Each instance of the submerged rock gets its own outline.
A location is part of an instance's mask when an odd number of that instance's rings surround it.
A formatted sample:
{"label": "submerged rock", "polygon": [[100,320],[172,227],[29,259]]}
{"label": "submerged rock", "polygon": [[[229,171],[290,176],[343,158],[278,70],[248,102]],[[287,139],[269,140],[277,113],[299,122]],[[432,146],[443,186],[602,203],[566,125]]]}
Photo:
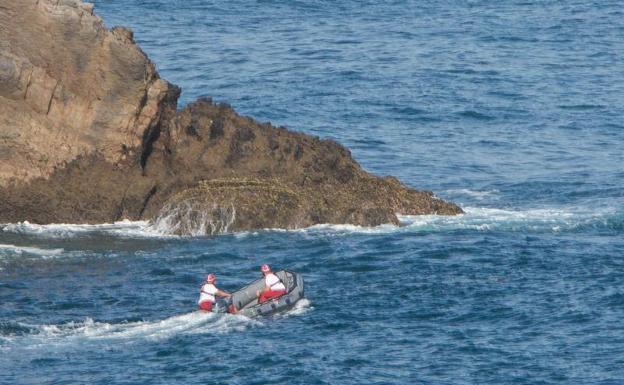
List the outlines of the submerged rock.
{"label": "submerged rock", "polygon": [[453,215],[463,212],[455,205],[435,198],[432,193],[413,190],[391,177],[379,178],[366,172],[353,160],[349,151],[337,143],[261,123],[239,115],[228,106],[215,104],[210,99],[201,99],[176,112],[179,88],[159,78],[154,66],[134,42],[132,31],[119,27],[107,30],[90,6],[77,0],[25,0],[20,2],[0,0],[0,222],[29,221],[39,223],[92,223],[131,219],[151,219],[156,227],[178,234],[206,234],[262,228],[298,228],[320,223],[348,223],[366,226],[398,222],[396,213]]}

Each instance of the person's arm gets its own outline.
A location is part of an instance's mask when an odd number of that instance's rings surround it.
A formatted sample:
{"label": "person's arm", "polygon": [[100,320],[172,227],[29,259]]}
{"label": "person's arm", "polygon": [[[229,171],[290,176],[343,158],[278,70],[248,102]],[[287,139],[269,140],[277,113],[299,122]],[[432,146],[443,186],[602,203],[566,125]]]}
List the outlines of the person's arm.
{"label": "person's arm", "polygon": [[219,296],[229,298],[227,297],[231,297],[231,294],[225,291],[217,289],[217,293],[215,293]]}

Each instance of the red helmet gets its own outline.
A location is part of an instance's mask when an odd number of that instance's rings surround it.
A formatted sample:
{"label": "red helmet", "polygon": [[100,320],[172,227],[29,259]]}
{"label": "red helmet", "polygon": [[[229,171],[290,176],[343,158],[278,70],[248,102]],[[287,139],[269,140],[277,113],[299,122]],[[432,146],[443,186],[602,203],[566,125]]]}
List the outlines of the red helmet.
{"label": "red helmet", "polygon": [[216,275],[211,273],[212,274],[208,274],[206,278],[206,282],[211,283],[215,282],[216,278]]}
{"label": "red helmet", "polygon": [[261,272],[266,273],[271,271],[271,269],[269,265],[267,264],[263,264],[261,267]]}

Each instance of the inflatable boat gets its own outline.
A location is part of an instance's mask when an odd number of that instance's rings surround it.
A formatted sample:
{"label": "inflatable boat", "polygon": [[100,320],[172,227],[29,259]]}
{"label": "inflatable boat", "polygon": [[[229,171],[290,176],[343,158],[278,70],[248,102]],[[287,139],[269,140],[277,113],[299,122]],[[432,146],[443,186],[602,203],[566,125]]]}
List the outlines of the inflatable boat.
{"label": "inflatable boat", "polygon": [[219,300],[213,308],[213,312],[223,313],[228,312],[228,308],[232,305],[237,309],[236,313],[250,317],[265,316],[284,311],[294,307],[297,301],[304,298],[304,286],[303,279],[300,274],[286,270],[282,270],[275,273],[286,286],[286,294],[276,298],[270,299],[260,305],[255,292],[263,290],[265,286],[264,277],[259,278],[242,288],[232,293],[232,297],[225,300]]}

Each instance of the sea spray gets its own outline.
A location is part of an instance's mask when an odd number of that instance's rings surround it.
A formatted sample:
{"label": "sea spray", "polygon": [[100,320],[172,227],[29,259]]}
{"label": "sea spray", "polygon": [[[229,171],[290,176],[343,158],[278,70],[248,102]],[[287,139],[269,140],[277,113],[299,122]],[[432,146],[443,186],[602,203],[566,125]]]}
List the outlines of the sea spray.
{"label": "sea spray", "polygon": [[162,208],[154,220],[151,228],[160,233],[192,236],[213,235],[227,233],[229,228],[236,219],[236,208],[232,205],[229,207],[220,207],[213,203],[211,207],[206,207],[206,204],[187,199],[186,200],[176,201],[168,203]]}
{"label": "sea spray", "polygon": [[[581,206],[571,207],[523,209],[503,209],[479,207],[464,207],[465,214],[454,216],[425,215],[413,216],[398,214],[400,226],[389,224],[372,227],[338,224],[321,224],[294,230],[274,229],[268,228],[263,231],[284,232],[322,232],[338,234],[359,233],[371,234],[401,232],[442,232],[463,229],[479,231],[494,231],[501,230],[523,232],[562,232],[579,231],[586,228],[601,231],[617,230],[624,226],[624,215],[614,207],[594,208]],[[86,225],[82,224],[61,224],[39,225],[26,222],[2,225],[2,232],[41,236],[45,238],[69,238],[84,235],[106,234],[117,237],[134,238],[166,238],[171,237],[216,235],[231,232],[231,227],[236,218],[237,210],[233,205],[229,207],[219,207],[213,204],[208,210],[204,203],[199,204],[191,201],[181,201],[167,204],[152,222],[144,221],[122,221],[109,224]],[[258,232],[242,231],[237,236],[244,237]],[[40,253],[35,249],[31,249],[32,254]],[[4,245],[6,250],[13,245]],[[42,253],[51,253],[42,249]],[[58,249],[51,252],[57,254]]]}

